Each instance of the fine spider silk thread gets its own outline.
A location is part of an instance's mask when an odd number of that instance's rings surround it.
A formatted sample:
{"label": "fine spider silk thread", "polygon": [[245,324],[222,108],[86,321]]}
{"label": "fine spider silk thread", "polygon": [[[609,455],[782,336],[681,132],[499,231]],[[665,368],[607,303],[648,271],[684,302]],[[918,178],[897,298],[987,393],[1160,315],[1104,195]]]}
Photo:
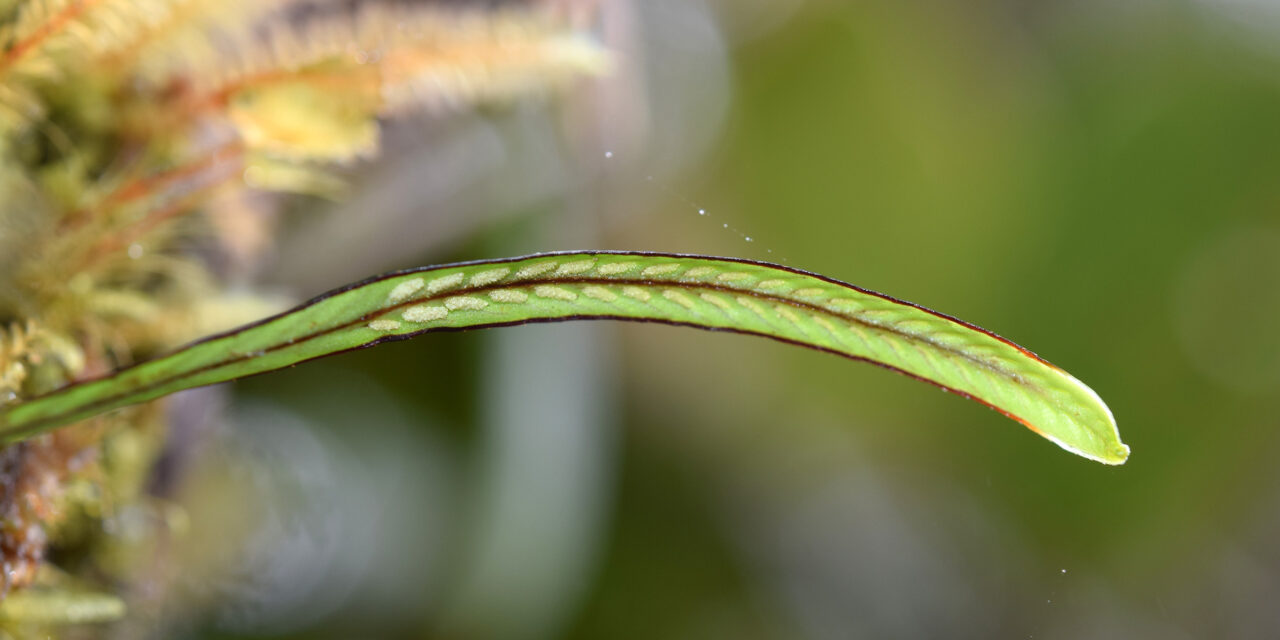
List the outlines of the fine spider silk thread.
{"label": "fine spider silk thread", "polygon": [[[667,199],[676,202],[679,210],[696,212],[699,217],[714,225],[723,233],[731,233],[744,242],[753,245],[757,244],[758,237],[747,232],[729,222],[721,221],[717,224],[717,216],[704,206],[693,199],[663,183],[650,174],[645,176],[644,183]],[[786,264],[790,261],[785,257],[774,255],[774,250],[766,245],[763,249],[764,254],[761,258]],[[605,150],[603,154],[604,159],[610,163],[618,157],[613,150]]]}

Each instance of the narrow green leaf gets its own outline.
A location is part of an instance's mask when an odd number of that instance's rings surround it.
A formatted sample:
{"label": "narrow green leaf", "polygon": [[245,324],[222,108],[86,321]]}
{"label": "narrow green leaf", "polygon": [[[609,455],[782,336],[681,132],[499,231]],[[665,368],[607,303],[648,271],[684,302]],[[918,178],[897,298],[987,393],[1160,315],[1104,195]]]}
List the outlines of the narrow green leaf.
{"label": "narrow green leaf", "polygon": [[757,335],[877,364],[983,403],[1076,454],[1107,464],[1122,464],[1128,455],[1109,409],[1094,392],[1077,379],[1012,342],[954,318],[874,292],[787,267],[735,259],[630,252],[570,252],[438,266],[380,276],[323,295],[283,314],[197,342],[166,356],[5,408],[0,414],[0,440],[13,441],[103,412],[186,389],[266,372],[327,355],[435,331],[454,331],[537,322],[606,319],[654,322]]}

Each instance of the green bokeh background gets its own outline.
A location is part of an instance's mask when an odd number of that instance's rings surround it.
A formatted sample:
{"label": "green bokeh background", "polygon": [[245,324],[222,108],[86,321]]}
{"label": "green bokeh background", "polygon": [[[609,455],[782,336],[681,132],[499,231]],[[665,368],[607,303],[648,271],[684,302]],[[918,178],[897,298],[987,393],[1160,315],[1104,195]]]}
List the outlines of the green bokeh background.
{"label": "green bokeh background", "polygon": [[[578,246],[581,235],[557,235],[588,218],[597,246],[720,254],[785,262],[952,313],[1013,339],[1086,381],[1108,402],[1133,453],[1128,465],[1112,469],[1069,455],[988,409],[875,368],[750,338],[642,325],[527,327],[480,334],[434,335],[239,383],[237,401],[284,407],[339,444],[329,456],[388,447],[430,469],[374,495],[399,546],[377,537],[375,569],[329,578],[355,582],[324,614],[278,625],[229,627],[211,618],[210,634],[263,637],[650,638],[1109,638],[1276,637],[1280,622],[1280,332],[1280,14],[1232,12],[1244,3],[1043,3],[991,2],[808,2],[765,33],[727,38],[730,92],[724,126],[708,153],[677,174],[650,180],[643,162],[607,170],[574,195],[541,200],[400,266]],[[536,436],[572,414],[598,434],[574,446],[512,452],[491,427],[512,395],[532,408],[524,428]],[[504,466],[582,471],[575,493],[487,502]],[[712,14],[727,25],[746,10],[722,2]],[[581,379],[548,395],[518,392]],[[498,533],[503,551],[476,564]],[[382,465],[373,453],[356,468]]]}

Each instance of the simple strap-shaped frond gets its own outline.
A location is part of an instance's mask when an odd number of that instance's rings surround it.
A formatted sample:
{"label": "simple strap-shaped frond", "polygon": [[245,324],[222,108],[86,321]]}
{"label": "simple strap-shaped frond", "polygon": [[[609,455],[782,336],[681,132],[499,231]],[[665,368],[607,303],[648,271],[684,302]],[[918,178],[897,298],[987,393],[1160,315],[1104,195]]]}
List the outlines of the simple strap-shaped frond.
{"label": "simple strap-shaped frond", "polygon": [[435,331],[453,331],[541,322],[609,319],[660,323],[757,335],[877,364],[985,404],[1072,452],[1106,464],[1122,464],[1128,455],[1110,411],[1091,388],[1027,350],[988,331],[922,307],[804,271],[752,261],[684,255],[620,252],[570,252],[446,265],[383,275],[333,291],[280,315],[194,343],[171,354],[0,410],[0,440],[13,441],[103,412],[186,389],[270,371],[331,354]]}

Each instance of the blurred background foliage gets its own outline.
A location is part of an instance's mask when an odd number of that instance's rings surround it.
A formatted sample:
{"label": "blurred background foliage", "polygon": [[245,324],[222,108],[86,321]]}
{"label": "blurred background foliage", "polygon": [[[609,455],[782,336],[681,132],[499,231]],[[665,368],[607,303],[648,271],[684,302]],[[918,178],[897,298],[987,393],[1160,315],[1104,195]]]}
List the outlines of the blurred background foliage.
{"label": "blurred background foliage", "polygon": [[[1280,595],[1280,332],[1280,4],[1261,1],[1146,2],[656,0],[606,3],[601,34],[618,55],[617,72],[562,101],[390,125],[384,158],[364,169],[343,204],[303,203],[268,275],[278,290],[299,298],[386,269],[553,249],[604,248],[699,252],[785,262],[958,315],[1017,341],[1088,382],[1111,406],[1134,455],[1125,467],[1105,468],[1066,454],[989,410],[876,368],[755,339],[643,325],[534,326],[471,334],[432,335],[237,383],[225,423],[216,427],[188,496],[193,546],[190,590],[215,604],[189,636],[262,638],[417,637],[486,638],[1110,638],[1275,637]],[[224,558],[200,557],[201,541],[248,531],[248,549]]]}

